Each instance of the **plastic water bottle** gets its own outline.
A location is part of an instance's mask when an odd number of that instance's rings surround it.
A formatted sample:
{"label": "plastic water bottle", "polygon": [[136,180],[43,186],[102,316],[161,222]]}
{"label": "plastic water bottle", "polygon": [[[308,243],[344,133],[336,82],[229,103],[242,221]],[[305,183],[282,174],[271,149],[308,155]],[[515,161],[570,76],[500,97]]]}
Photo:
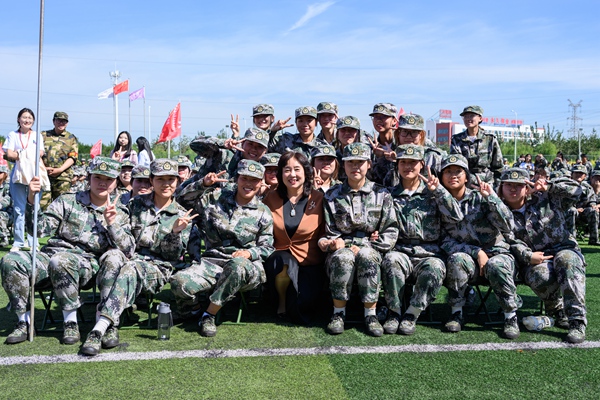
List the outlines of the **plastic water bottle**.
{"label": "plastic water bottle", "polygon": [[159,340],[170,340],[170,329],[173,324],[172,316],[170,306],[168,303],[161,302],[157,307],[158,315],[158,334],[157,336]]}
{"label": "plastic water bottle", "polygon": [[526,329],[530,331],[540,331],[545,328],[552,327],[554,326],[554,320],[552,317],[544,316],[528,316],[524,318],[523,317],[522,322]]}

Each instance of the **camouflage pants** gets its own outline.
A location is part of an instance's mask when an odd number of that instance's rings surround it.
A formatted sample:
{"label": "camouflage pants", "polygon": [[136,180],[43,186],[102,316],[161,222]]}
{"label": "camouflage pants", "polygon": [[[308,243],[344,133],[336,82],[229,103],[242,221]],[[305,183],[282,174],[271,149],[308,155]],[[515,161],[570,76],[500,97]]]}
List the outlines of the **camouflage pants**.
{"label": "camouflage pants", "polygon": [[591,207],[586,207],[582,213],[578,215],[576,220],[578,225],[580,224],[588,227],[589,231],[589,241],[593,243],[598,241],[598,234],[599,214],[596,209]]}
{"label": "camouflage pants", "polygon": [[8,212],[4,211],[0,211],[0,241],[4,239],[10,239],[11,234],[10,232],[10,228],[12,224],[12,221],[11,216]]}
{"label": "camouflage pants", "polygon": [[98,309],[101,315],[110,319],[115,325],[119,324],[120,317],[124,310],[132,306],[136,298],[142,291],[155,294],[159,292],[169,279],[171,272],[171,267],[169,263],[161,260],[154,260],[150,257],[142,257],[128,262],[123,253],[120,252],[102,261],[101,268],[104,274],[99,274],[97,279],[101,295],[101,299]]}
{"label": "camouflage pants", "polygon": [[413,293],[410,300],[410,306],[424,310],[434,301],[442,286],[446,273],[446,267],[443,261],[437,257],[412,258],[401,252],[395,251],[391,251],[384,256],[381,266],[382,272],[382,282],[386,301],[390,309],[395,310],[400,310],[406,284],[414,284]]}
{"label": "camouflage pants", "polygon": [[178,309],[183,314],[187,313],[198,304],[197,294],[215,288],[209,299],[214,305],[222,306],[235,297],[236,293],[254,289],[267,280],[261,261],[253,262],[244,258],[239,257],[231,259],[202,258],[200,262],[193,262],[191,266],[173,275],[170,280],[172,292],[176,298]]}
{"label": "camouflage pants", "polygon": [[350,295],[355,274],[357,276],[359,295],[362,303],[370,303],[377,302],[379,294],[381,278],[380,266],[382,261],[382,257],[378,251],[370,247],[362,247],[356,257],[350,248],[342,248],[329,255],[326,260],[326,268],[330,281],[330,288],[333,300],[349,300]]}
{"label": "camouflage pants", "polygon": [[[493,291],[499,304],[504,312],[513,312],[517,310],[516,293],[516,286],[514,280],[516,272],[514,258],[509,254],[499,254],[490,257],[485,266],[484,275]],[[448,288],[449,294],[449,305],[455,307],[462,307],[465,303],[465,291],[468,284],[476,284],[479,280],[480,267],[472,256],[466,253],[458,252],[449,256],[446,263],[447,271],[446,279],[444,285]]]}
{"label": "camouflage pants", "polygon": [[[23,313],[28,311],[30,295],[30,285],[32,270],[31,253],[23,251],[7,253],[0,261],[0,272],[2,279],[2,285],[8,296],[12,310],[18,313]],[[35,281],[36,285],[49,278],[48,271],[48,266],[50,258],[46,253],[36,252],[36,277]]]}
{"label": "camouflage pants", "polygon": [[[102,264],[107,259],[114,257],[124,257],[120,251],[116,249],[110,249],[97,260],[95,255],[90,253],[75,253],[67,251],[58,251],[51,256],[49,264],[49,273],[54,289],[56,300],[61,309],[65,311],[75,310],[81,306],[79,295],[80,288],[89,286],[96,274],[103,275],[104,270],[100,270],[99,262]],[[98,281],[103,279],[99,276]]]}
{"label": "camouflage pants", "polygon": [[[571,250],[562,250],[557,253],[554,258],[538,265],[529,265],[521,270],[521,275],[528,286],[544,301],[547,313],[552,313],[555,309],[564,308],[569,320],[582,320],[587,326],[585,299],[586,284],[585,265],[581,255]],[[563,299],[561,305],[561,294]]]}
{"label": "camouflage pants", "polygon": [[40,199],[40,210],[45,211],[49,204],[54,200],[60,195],[64,193],[68,193],[71,188],[71,184],[70,180],[57,180],[50,177],[51,190],[42,192],[42,195]]}

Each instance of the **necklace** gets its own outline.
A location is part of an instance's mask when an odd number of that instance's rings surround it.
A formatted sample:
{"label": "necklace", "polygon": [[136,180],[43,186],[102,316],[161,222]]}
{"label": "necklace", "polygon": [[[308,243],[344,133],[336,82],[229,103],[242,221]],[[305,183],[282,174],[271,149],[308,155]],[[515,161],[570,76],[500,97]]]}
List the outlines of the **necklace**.
{"label": "necklace", "polygon": [[290,200],[289,202],[291,207],[290,214],[291,217],[295,217],[296,213],[295,208],[297,204],[296,202],[295,204]]}

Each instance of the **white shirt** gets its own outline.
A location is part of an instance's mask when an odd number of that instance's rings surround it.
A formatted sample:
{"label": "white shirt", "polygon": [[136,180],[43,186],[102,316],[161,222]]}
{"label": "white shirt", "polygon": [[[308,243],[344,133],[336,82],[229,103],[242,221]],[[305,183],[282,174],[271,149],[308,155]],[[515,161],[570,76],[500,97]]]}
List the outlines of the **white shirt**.
{"label": "white shirt", "polygon": [[[142,150],[138,155],[138,165],[142,165],[145,166],[149,168],[150,166],[151,161],[148,153],[146,150]],[[155,159],[154,153],[152,152],[153,159]]]}

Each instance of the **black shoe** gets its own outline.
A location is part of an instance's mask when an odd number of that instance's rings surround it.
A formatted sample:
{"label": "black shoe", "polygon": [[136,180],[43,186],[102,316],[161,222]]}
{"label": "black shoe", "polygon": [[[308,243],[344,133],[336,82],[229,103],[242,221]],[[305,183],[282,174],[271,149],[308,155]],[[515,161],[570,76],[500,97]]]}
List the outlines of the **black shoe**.
{"label": "black shoe", "polygon": [[329,334],[336,335],[344,332],[345,312],[341,311],[333,314],[329,323],[327,326],[326,330]]}
{"label": "black shoe", "polygon": [[375,315],[369,315],[365,317],[365,323],[367,330],[368,333],[372,336],[377,337],[381,337],[383,334],[383,328]]}
{"label": "black shoe", "polygon": [[80,342],[80,335],[77,322],[72,321],[68,321],[64,323],[64,328],[63,332],[62,343],[66,345],[71,345]]}
{"label": "black shoe", "polygon": [[101,342],[102,336],[100,332],[96,330],[92,330],[88,335],[86,340],[83,345],[81,349],[81,353],[88,356],[95,356],[99,354],[101,346]]}
{"label": "black shoe", "polygon": [[513,340],[519,337],[520,333],[517,316],[516,315],[511,318],[508,318],[504,320],[503,334],[505,338]]}
{"label": "black shoe", "polygon": [[577,344],[581,343],[585,341],[586,331],[586,325],[580,320],[570,320],[569,323],[569,331],[566,337],[566,341],[570,343]]}
{"label": "black shoe", "polygon": [[5,341],[6,344],[15,344],[23,342],[27,340],[29,331],[29,324],[24,321],[19,321],[15,327],[15,329],[8,336]]}
{"label": "black shoe", "polygon": [[111,325],[106,331],[101,340],[102,348],[106,349],[110,349],[115,347],[119,345],[119,338],[118,329],[113,325]]}
{"label": "black shoe", "polygon": [[464,326],[464,319],[461,311],[456,311],[458,312],[453,313],[449,320],[446,322],[445,327],[448,332],[451,332],[456,333],[461,331]]}
{"label": "black shoe", "polygon": [[201,318],[199,324],[200,328],[199,332],[201,336],[208,337],[214,337],[217,332],[216,321],[215,316],[208,314]]}

